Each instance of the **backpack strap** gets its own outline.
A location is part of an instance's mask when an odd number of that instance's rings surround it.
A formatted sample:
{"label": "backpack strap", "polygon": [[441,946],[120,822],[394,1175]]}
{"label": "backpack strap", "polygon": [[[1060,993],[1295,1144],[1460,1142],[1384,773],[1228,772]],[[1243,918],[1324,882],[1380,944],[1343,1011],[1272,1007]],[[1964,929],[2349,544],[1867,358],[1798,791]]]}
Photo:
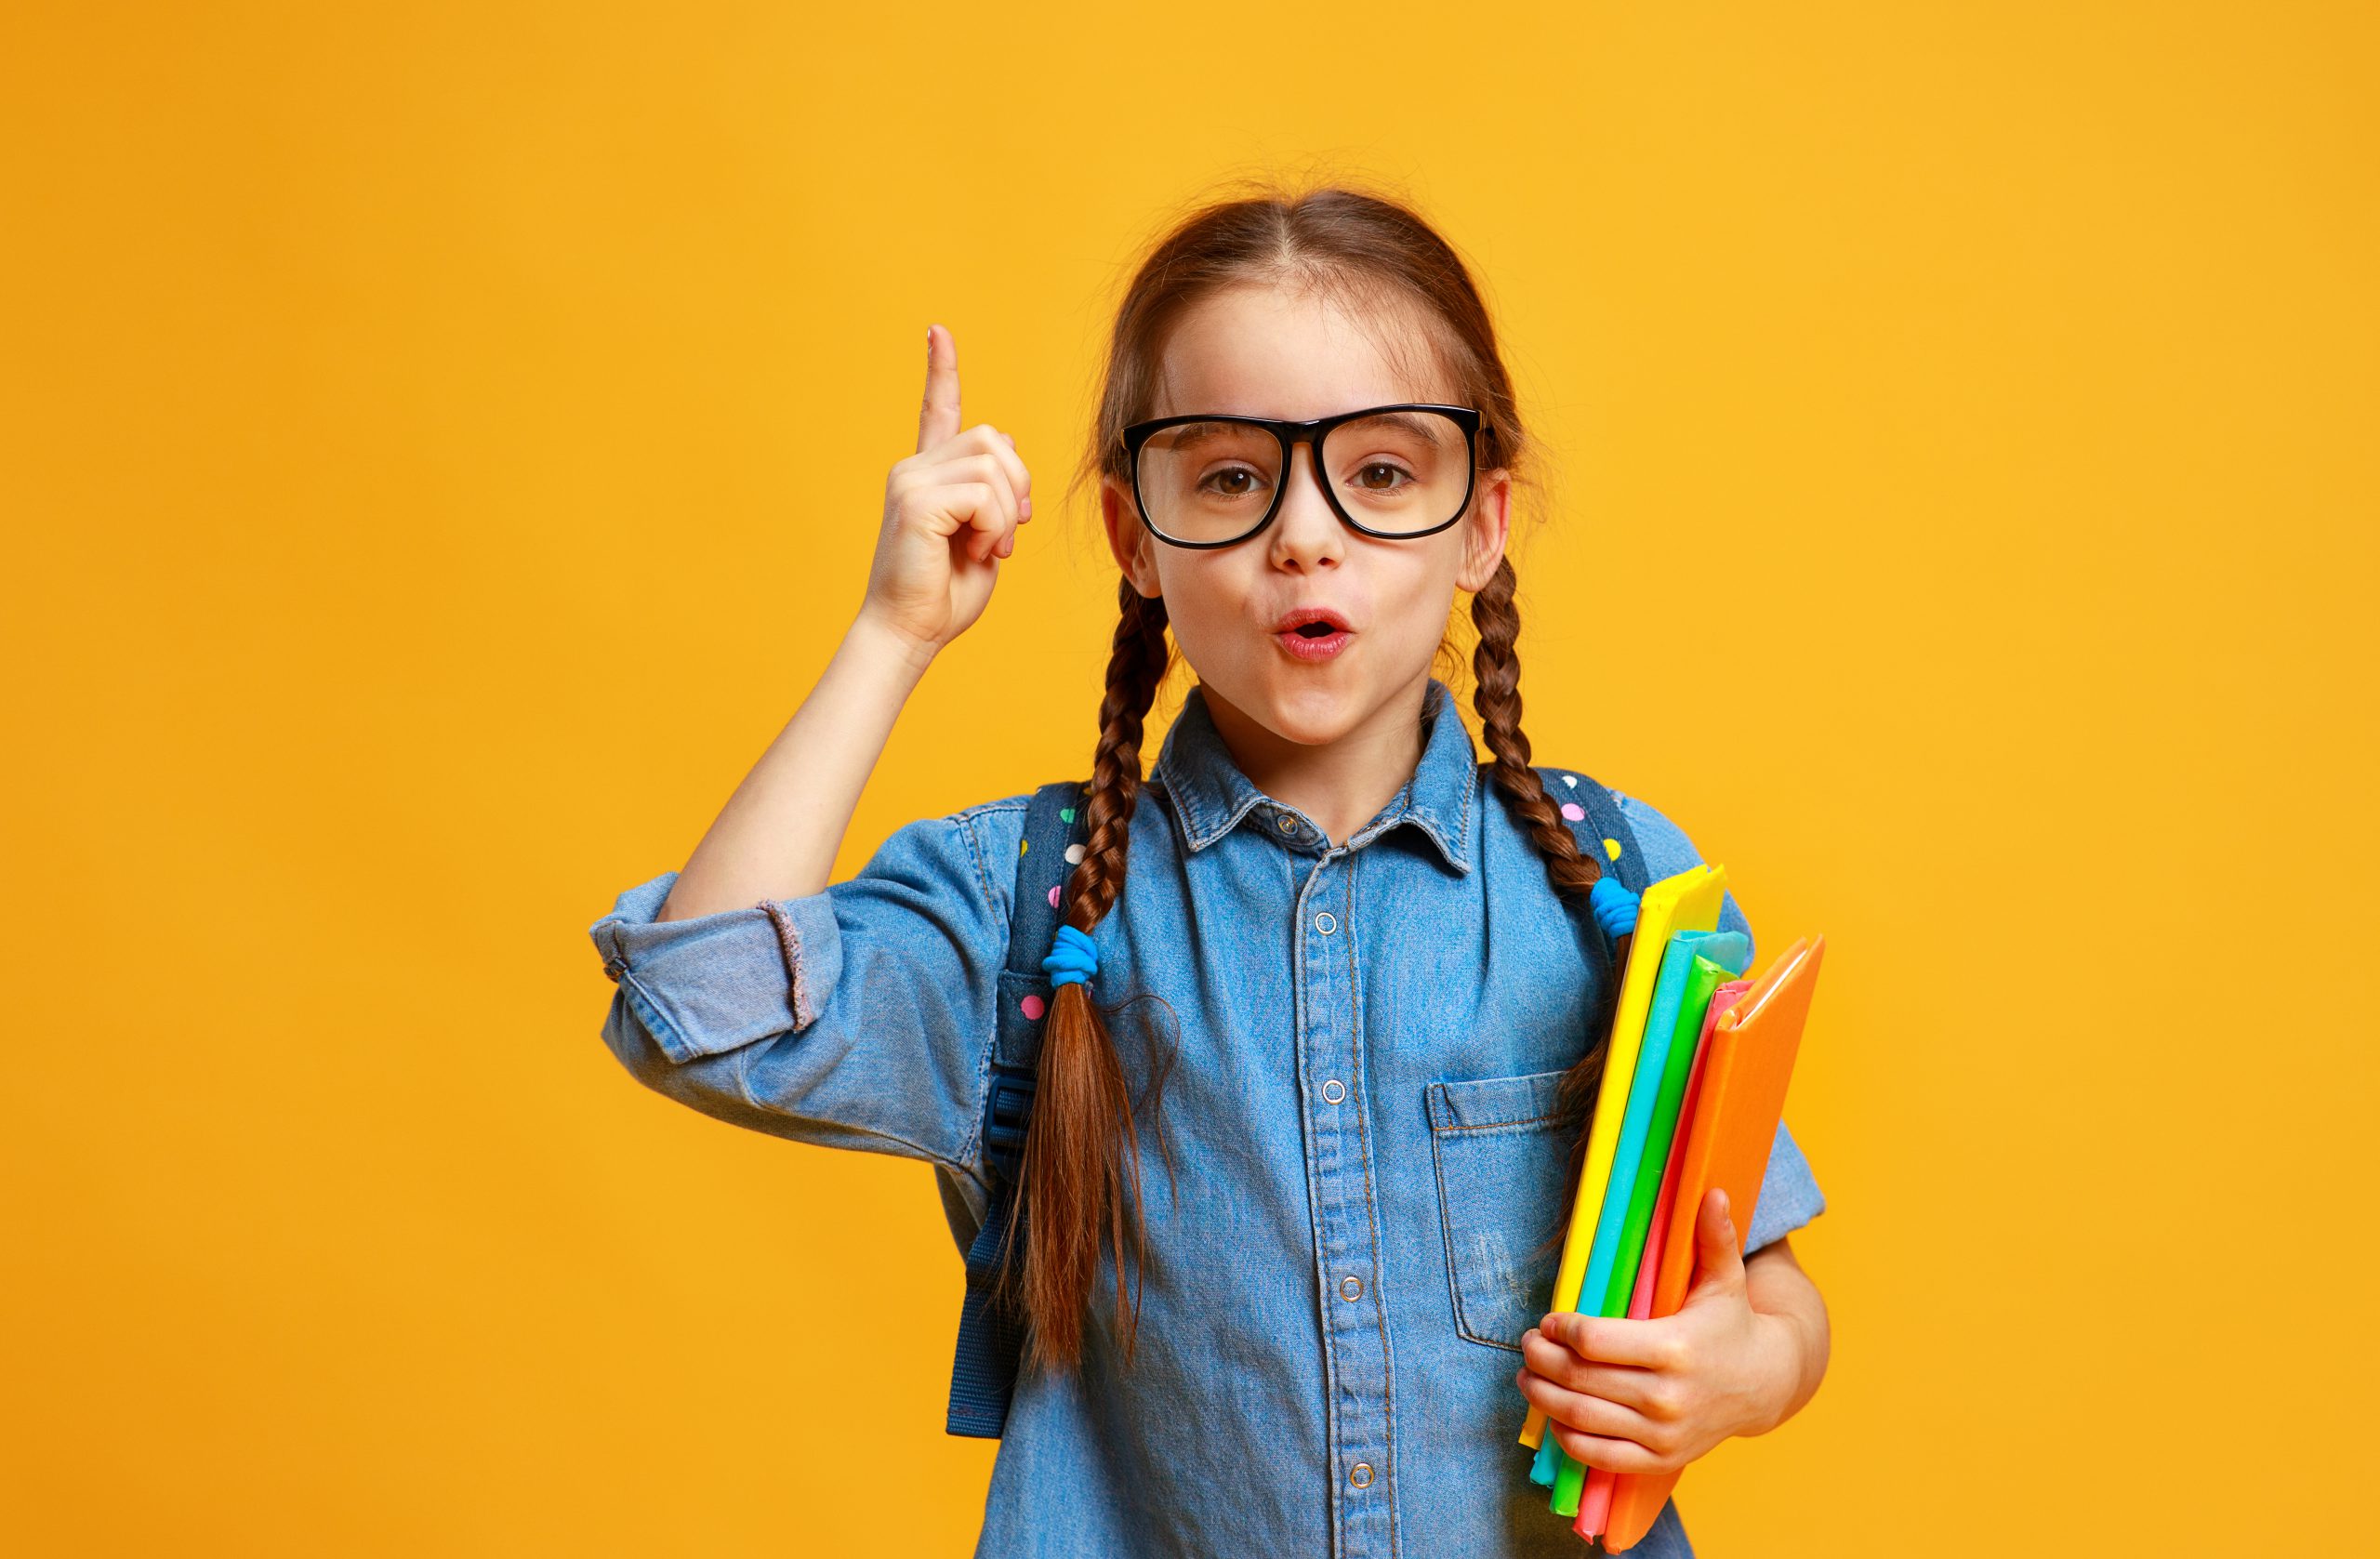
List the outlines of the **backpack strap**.
{"label": "backpack strap", "polygon": [[1633,893],[1641,895],[1652,883],[1632,829],[1612,792],[1583,773],[1550,766],[1537,766],[1541,781],[1577,837],[1581,853],[1590,854]]}
{"label": "backpack strap", "polygon": [[[1536,765],[1541,782],[1572,831],[1580,853],[1595,860],[1631,893],[1641,896],[1652,880],[1634,835],[1612,792],[1585,773],[1554,766]],[[1581,925],[1583,938],[1601,963],[1604,1008],[1593,1019],[1593,1034],[1607,1029],[1617,999],[1627,938],[1606,936],[1587,906],[1565,900],[1566,906]]]}
{"label": "backpack strap", "polygon": [[1063,891],[1074,869],[1068,848],[1087,842],[1087,784],[1062,781],[1038,787],[1028,804],[1012,893],[1010,945],[998,989],[994,1050],[982,1129],[984,1175],[988,1186],[987,1210],[965,1256],[965,1288],[951,1381],[946,1433],[997,1439],[1003,1432],[1022,1352],[1025,1318],[995,1291],[998,1273],[1022,1216],[1017,1192],[1037,1075],[1042,1024],[1053,989],[1039,962],[1049,953],[1063,915]]}

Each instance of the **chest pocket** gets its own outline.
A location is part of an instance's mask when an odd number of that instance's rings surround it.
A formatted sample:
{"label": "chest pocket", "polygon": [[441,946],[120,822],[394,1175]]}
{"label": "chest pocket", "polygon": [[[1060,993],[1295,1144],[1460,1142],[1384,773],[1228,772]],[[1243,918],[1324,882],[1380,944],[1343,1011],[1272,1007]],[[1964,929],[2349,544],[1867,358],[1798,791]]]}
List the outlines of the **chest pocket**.
{"label": "chest pocket", "polygon": [[1523,1334],[1551,1310],[1564,1214],[1561,1201],[1570,1143],[1554,1116],[1561,1070],[1519,1076],[1428,1084],[1426,1097],[1452,1301],[1458,1332],[1470,1341],[1519,1352]]}

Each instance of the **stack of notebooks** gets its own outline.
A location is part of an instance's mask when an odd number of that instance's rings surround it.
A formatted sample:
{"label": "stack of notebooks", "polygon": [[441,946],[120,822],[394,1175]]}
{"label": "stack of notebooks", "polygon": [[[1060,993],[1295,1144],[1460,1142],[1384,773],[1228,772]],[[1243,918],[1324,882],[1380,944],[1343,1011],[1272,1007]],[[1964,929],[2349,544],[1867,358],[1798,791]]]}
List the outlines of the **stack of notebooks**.
{"label": "stack of notebooks", "polygon": [[[1752,948],[1743,934],[1715,931],[1726,883],[1724,867],[1699,865],[1650,886],[1643,896],[1554,1296],[1554,1311],[1639,1319],[1673,1315],[1681,1306],[1693,1278],[1694,1221],[1710,1189],[1725,1189],[1739,1238],[1750,1229],[1825,945],[1824,937],[1797,941],[1756,977],[1745,979]],[[1553,1489],[1549,1506],[1558,1515],[1575,1515],[1574,1532],[1618,1553],[1642,1539],[1669,1499],[1679,1475],[1616,1474],[1573,1461],[1545,1430],[1545,1414],[1532,1408],[1519,1443],[1535,1450],[1531,1480]]]}

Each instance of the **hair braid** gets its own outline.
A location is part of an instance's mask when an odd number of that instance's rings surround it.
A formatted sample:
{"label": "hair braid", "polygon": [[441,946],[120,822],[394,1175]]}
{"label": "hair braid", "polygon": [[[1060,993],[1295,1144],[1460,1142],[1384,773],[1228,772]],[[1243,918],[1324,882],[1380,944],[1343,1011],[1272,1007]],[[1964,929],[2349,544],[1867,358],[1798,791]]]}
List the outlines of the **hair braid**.
{"label": "hair braid", "polygon": [[[1051,1367],[1073,1368],[1081,1357],[1086,1310],[1105,1237],[1117,1258],[1117,1326],[1128,1364],[1136,1334],[1137,1294],[1127,1300],[1122,1256],[1130,1222],[1136,1277],[1145,1259],[1144,1234],[1125,1203],[1128,1178],[1134,1209],[1139,1202],[1138,1128],[1116,1045],[1087,985],[1069,982],[1053,991],[1042,1040],[1023,1169],[1026,1260],[1024,1294],[1033,1356]],[[1141,749],[1145,718],[1170,663],[1164,600],[1141,597],[1128,580],[1118,580],[1119,619],[1112,645],[1087,809],[1085,853],[1069,879],[1065,922],[1088,933],[1119,899],[1125,879],[1130,827],[1142,786]]]}
{"label": "hair braid", "polygon": [[[1478,635],[1473,659],[1475,683],[1474,701],[1493,761],[1490,773],[1508,808],[1539,852],[1555,892],[1584,905],[1593,884],[1604,875],[1602,863],[1578,851],[1576,837],[1543,787],[1542,779],[1531,763],[1531,746],[1521,727],[1515,573],[1508,556],[1473,599],[1471,612]],[[1587,1138],[1585,1128],[1608,1050],[1608,1033],[1597,1037],[1564,1075],[1557,1090],[1556,1112],[1572,1138],[1565,1190],[1558,1205],[1567,1222],[1583,1168]],[[1558,1228],[1548,1245],[1563,1237]]]}

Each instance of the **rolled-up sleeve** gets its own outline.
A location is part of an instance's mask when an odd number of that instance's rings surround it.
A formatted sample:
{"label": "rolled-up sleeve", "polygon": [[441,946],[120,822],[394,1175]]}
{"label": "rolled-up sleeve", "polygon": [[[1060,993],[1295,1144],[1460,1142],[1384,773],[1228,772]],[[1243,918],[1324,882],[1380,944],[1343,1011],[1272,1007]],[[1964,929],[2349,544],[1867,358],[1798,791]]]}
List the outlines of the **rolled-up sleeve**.
{"label": "rolled-up sleeve", "polygon": [[[1805,1225],[1825,1210],[1826,1202],[1804,1153],[1780,1117],[1752,1219],[1744,1230],[1744,1251],[1747,1255]],[[1684,831],[1655,808],[1636,798],[1620,795],[1618,801],[1637,839],[1650,880],[1656,881],[1705,862]],[[1752,937],[1751,926],[1729,889],[1725,892],[1716,929]],[[1759,968],[1756,952],[1751,969]]]}
{"label": "rolled-up sleeve", "polygon": [[1758,1201],[1745,1234],[1743,1251],[1748,1255],[1805,1225],[1826,1209],[1824,1196],[1812,1175],[1807,1161],[1781,1117],[1758,1194]]}
{"label": "rolled-up sleeve", "polygon": [[857,875],[814,894],[665,922],[654,919],[679,875],[669,871],[624,892],[588,931],[615,988],[602,1033],[608,1049],[639,1081],[708,1116],[786,1139],[964,1166],[975,1144],[1008,934],[1010,881],[1023,830],[1023,797],[904,826],[888,838]]}

